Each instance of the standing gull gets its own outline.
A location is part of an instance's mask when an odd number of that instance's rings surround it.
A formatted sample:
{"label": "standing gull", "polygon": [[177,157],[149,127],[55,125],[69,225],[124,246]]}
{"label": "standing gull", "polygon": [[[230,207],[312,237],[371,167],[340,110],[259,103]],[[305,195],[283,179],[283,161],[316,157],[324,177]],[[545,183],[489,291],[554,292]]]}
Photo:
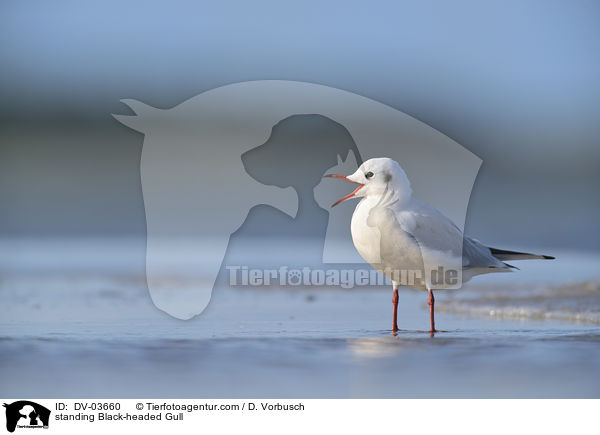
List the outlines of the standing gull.
{"label": "standing gull", "polygon": [[474,276],[487,273],[512,271],[515,267],[504,262],[508,260],[541,259],[553,259],[554,257],[502,250],[488,247],[476,240],[463,235],[462,231],[447,217],[434,207],[413,198],[409,180],[404,171],[396,161],[388,158],[375,158],[364,162],[355,173],[348,176],[331,174],[325,176],[350,182],[358,185],[355,190],[335,202],[332,207],[351,198],[362,197],[352,216],[351,232],[354,245],[361,256],[374,268],[392,280],[393,288],[393,322],[392,331],[397,332],[398,285],[407,285],[415,289],[428,291],[428,302],[430,314],[430,333],[436,332],[434,318],[434,289],[448,288],[469,280]]}

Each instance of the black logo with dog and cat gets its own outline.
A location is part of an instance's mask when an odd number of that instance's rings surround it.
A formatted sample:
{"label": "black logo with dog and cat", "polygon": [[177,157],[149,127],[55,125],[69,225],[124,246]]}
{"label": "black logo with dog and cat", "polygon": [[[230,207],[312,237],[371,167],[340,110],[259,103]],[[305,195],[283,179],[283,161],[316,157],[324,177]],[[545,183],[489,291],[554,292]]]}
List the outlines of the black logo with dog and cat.
{"label": "black logo with dog and cat", "polygon": [[45,407],[35,402],[25,400],[21,400],[8,404],[2,404],[6,409],[6,428],[8,432],[14,432],[16,428],[23,429],[23,428],[27,429],[48,428],[50,415],[51,411]]}

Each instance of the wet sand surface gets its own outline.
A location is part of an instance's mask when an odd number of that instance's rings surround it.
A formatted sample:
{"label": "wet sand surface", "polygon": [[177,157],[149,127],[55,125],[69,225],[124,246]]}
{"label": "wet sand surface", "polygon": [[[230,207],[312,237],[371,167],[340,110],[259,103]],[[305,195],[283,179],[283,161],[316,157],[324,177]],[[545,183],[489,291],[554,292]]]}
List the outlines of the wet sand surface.
{"label": "wet sand surface", "polygon": [[[4,396],[18,398],[151,397],[218,398],[223,397],[286,398],[600,398],[600,379],[596,373],[600,358],[600,328],[594,320],[600,305],[600,287],[589,279],[571,291],[540,284],[538,279],[492,287],[485,281],[458,292],[438,293],[436,323],[441,331],[431,338],[424,330],[428,325],[426,294],[406,289],[400,291],[399,331],[395,336],[388,329],[391,325],[391,290],[383,289],[324,290],[320,289],[216,289],[207,311],[192,320],[183,321],[171,318],[154,307],[141,278],[118,274],[22,274],[4,275],[0,287],[0,339],[1,383]],[[540,316],[528,308],[540,305],[566,316]],[[508,290],[511,297],[510,312],[498,315],[506,304]],[[563,295],[554,302],[547,302],[558,294]]]}

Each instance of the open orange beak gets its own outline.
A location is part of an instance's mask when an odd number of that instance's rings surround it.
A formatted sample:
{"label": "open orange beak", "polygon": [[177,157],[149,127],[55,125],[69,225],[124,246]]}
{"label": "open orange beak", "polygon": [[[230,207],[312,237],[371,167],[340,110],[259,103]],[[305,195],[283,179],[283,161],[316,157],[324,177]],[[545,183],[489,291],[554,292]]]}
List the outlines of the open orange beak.
{"label": "open orange beak", "polygon": [[356,189],[347,195],[341,198],[337,201],[331,205],[331,208],[349,199],[353,198],[358,191],[365,186],[364,185],[364,184],[350,180],[346,176],[342,175],[334,174],[329,174],[324,176],[325,179],[325,177],[338,179],[342,180],[359,185]]}

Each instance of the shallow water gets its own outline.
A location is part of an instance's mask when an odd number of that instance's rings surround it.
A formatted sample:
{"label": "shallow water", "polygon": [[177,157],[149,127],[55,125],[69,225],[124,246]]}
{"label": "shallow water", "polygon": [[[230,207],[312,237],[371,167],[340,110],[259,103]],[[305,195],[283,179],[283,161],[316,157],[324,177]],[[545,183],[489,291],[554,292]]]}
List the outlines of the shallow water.
{"label": "shallow water", "polygon": [[[509,291],[513,305],[531,298],[532,291],[539,302],[553,304],[547,283],[492,287],[470,285],[463,292],[438,292],[436,324],[443,331],[430,338],[424,330],[429,325],[425,293],[408,290],[400,291],[399,334],[393,335],[386,328],[391,327],[391,292],[387,289],[318,290],[218,289],[205,313],[189,321],[176,320],[154,308],[141,277],[118,273],[5,273],[0,286],[0,355],[2,392],[5,397],[301,397],[457,398],[462,397],[600,397],[600,378],[596,375],[600,354],[600,327],[592,322],[530,316],[494,316],[488,312],[456,309],[460,306],[477,307],[482,298],[498,309]],[[600,305],[597,291],[590,291],[585,305],[596,311]],[[557,311],[565,307],[558,297]]]}

